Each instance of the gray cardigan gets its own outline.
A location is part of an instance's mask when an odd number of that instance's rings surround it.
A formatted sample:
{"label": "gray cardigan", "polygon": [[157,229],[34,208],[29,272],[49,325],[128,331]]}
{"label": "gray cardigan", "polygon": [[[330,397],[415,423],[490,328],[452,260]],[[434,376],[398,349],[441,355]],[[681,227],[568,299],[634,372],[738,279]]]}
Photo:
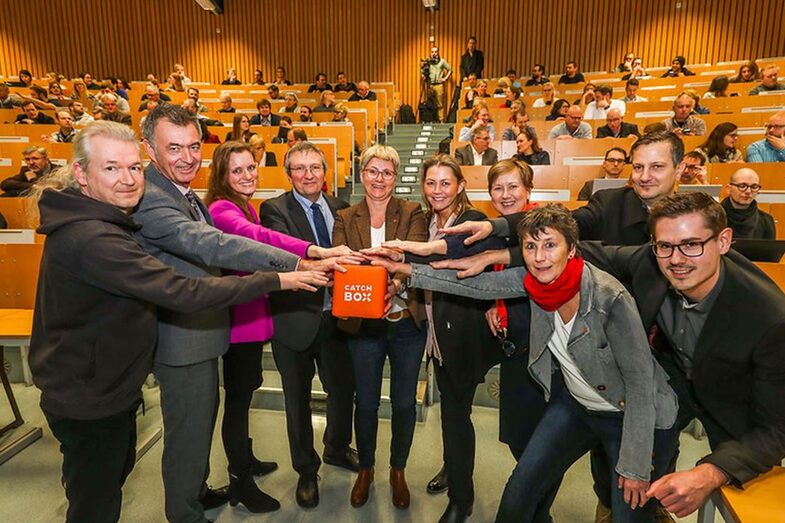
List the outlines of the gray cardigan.
{"label": "gray cardigan", "polygon": [[[568,345],[568,350],[586,380],[604,399],[624,412],[621,446],[616,471],[624,477],[646,481],[650,479],[652,453],[655,428],[666,429],[674,425],[678,409],[677,398],[668,383],[668,376],[653,357],[634,300],[621,284],[610,275],[585,262],[581,282],[579,307]],[[455,271],[436,270],[426,265],[413,265],[411,281],[412,287],[482,299],[521,297],[527,295],[523,284],[526,268],[519,267],[497,272],[490,272],[462,280],[457,279]],[[553,314],[540,308],[531,301],[531,330],[528,368],[531,376],[544,388],[546,399],[550,397],[551,375],[551,360],[548,345],[554,330]]]}

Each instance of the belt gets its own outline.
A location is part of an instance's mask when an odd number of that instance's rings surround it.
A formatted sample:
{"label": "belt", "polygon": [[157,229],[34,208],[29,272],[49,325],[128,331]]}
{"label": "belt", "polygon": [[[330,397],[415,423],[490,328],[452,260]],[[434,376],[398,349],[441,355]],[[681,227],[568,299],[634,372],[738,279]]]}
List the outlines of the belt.
{"label": "belt", "polygon": [[397,322],[411,317],[411,313],[408,309],[404,309],[404,310],[393,313],[388,314],[385,319],[390,322]]}

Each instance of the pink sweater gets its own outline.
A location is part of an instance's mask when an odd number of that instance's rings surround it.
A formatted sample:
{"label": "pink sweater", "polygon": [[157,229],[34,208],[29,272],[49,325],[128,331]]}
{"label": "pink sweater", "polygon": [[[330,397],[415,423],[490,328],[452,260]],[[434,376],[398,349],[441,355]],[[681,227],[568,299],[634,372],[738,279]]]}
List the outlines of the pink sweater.
{"label": "pink sweater", "polygon": [[[258,215],[249,203],[248,209],[254,221],[249,221],[240,208],[235,204],[226,200],[219,200],[212,203],[209,207],[209,211],[213,219],[215,227],[227,233],[241,236],[283,249],[304,258],[310,243],[272,230],[260,225]],[[267,296],[263,296],[253,301],[232,307],[231,343],[262,342],[268,340],[272,337],[274,328],[269,303]]]}

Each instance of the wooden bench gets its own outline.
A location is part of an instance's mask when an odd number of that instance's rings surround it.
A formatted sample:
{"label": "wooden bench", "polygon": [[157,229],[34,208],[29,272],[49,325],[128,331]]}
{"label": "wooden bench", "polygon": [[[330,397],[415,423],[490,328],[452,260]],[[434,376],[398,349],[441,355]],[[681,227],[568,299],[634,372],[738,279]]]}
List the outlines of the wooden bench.
{"label": "wooden bench", "polygon": [[746,483],[743,490],[728,486],[723,487],[713,493],[698,513],[698,523],[713,523],[715,519],[715,511],[719,511],[720,514],[727,523],[772,523],[785,521],[785,500],[782,495],[785,491],[785,470],[781,467],[774,467],[773,469],[757,478]]}

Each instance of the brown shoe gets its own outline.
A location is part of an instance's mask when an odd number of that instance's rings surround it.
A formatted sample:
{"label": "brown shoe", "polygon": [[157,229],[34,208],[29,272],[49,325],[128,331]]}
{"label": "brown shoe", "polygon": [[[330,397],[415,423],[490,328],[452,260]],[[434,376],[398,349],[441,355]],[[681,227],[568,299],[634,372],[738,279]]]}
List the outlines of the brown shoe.
{"label": "brown shoe", "polygon": [[607,507],[600,501],[597,502],[595,517],[595,523],[612,523],[612,513],[611,509]]}
{"label": "brown shoe", "polygon": [[360,468],[359,472],[350,496],[351,505],[356,508],[362,507],[367,501],[369,496],[369,489],[374,477],[374,467],[370,468]]}
{"label": "brown shoe", "polygon": [[408,487],[405,480],[404,469],[392,468],[390,472],[390,482],[392,493],[392,501],[394,506],[399,509],[405,509],[409,507],[410,503],[410,495]]}

